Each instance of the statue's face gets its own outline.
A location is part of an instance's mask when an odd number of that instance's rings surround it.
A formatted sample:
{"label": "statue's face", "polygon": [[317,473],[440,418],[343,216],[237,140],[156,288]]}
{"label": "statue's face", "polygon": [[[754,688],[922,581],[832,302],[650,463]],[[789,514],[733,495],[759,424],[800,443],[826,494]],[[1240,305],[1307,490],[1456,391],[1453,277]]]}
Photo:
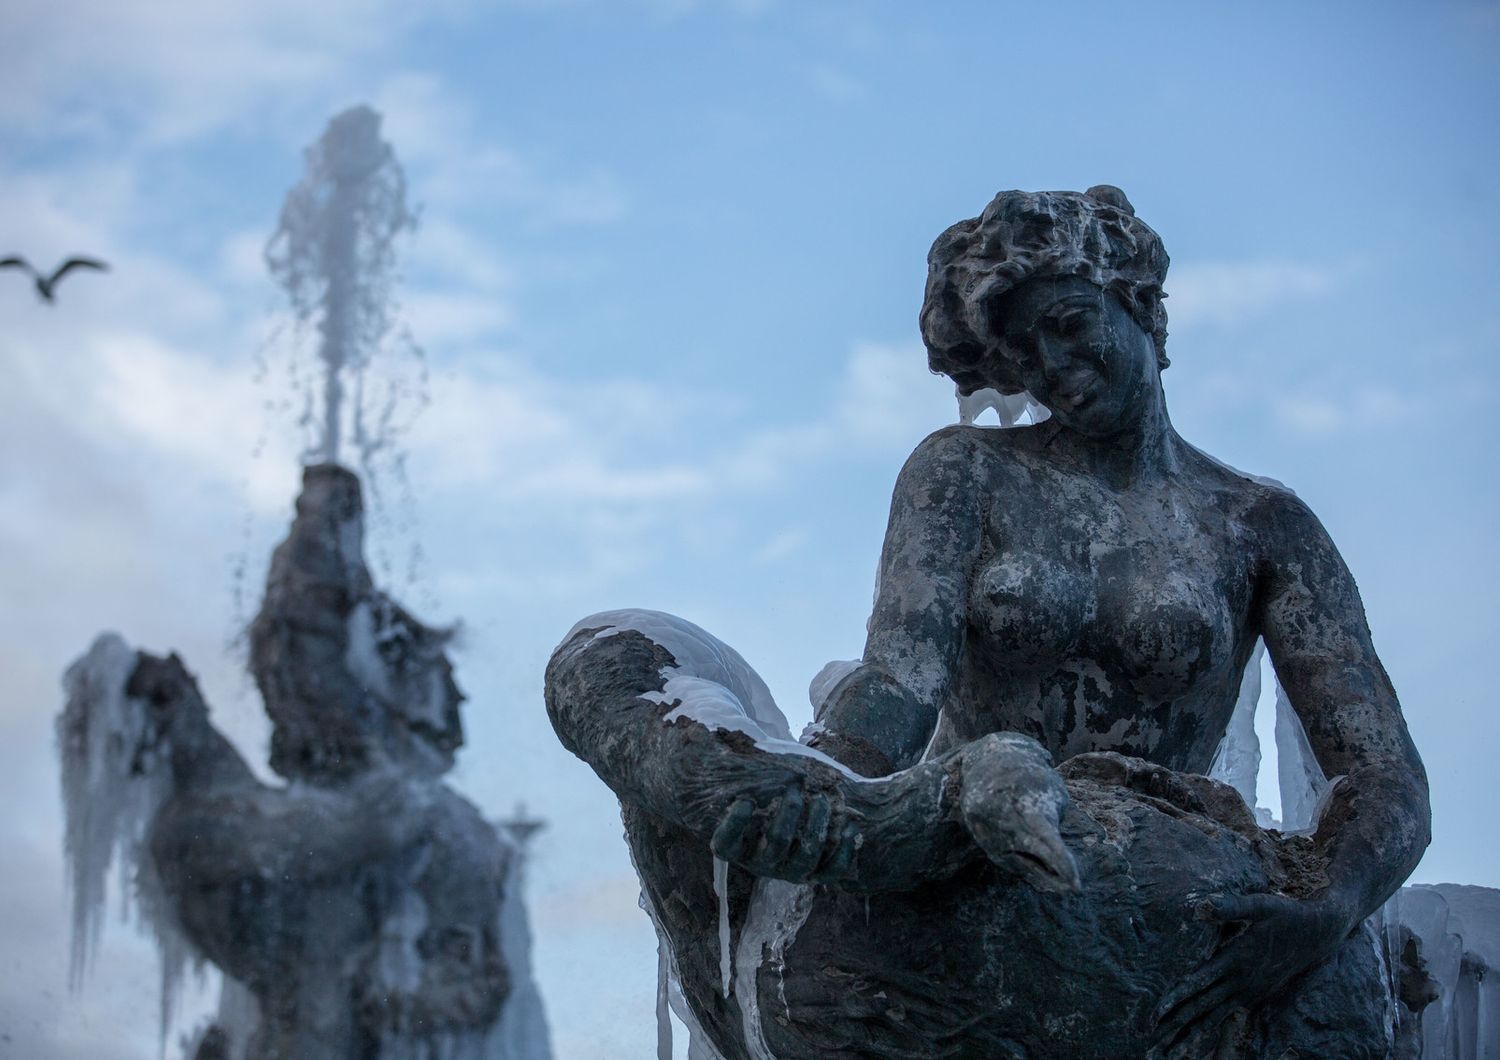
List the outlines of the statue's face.
{"label": "statue's face", "polygon": [[452,667],[442,647],[444,638],[420,637],[415,655],[390,674],[390,686],[395,694],[388,708],[401,715],[404,738],[402,749],[409,764],[432,774],[444,772],[453,766],[454,752],[463,744],[464,736],[459,706],[466,699],[454,680]]}
{"label": "statue's face", "polygon": [[991,308],[994,330],[1002,339],[1002,355],[1012,360],[1016,374],[1037,400],[1047,407],[1061,424],[1089,436],[1107,437],[1131,428],[1148,407],[1158,381],[1157,353],[1151,335],[1139,325],[1119,299],[1082,277],[1048,277],[1029,280],[998,300]]}

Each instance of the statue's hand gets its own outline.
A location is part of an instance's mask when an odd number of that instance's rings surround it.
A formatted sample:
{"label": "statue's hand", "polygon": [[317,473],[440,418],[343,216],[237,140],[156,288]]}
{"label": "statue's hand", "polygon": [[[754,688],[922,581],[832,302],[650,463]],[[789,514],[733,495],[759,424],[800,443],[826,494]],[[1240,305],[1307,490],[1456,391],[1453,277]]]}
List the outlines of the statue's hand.
{"label": "statue's hand", "polygon": [[1195,911],[1197,917],[1224,925],[1225,936],[1213,957],[1166,994],[1156,1012],[1159,1050],[1163,1055],[1213,1034],[1239,1009],[1252,1010],[1284,987],[1295,976],[1332,956],[1354,925],[1351,917],[1334,903],[1317,899],[1301,900],[1273,894],[1220,894],[1201,900]]}
{"label": "statue's hand", "polygon": [[755,874],[795,882],[834,882],[844,877],[850,870],[858,844],[858,831],[854,823],[835,813],[834,801],[825,793],[806,793],[799,782],[792,782],[768,799],[737,798],[725,813],[712,836],[711,847],[716,855]]}
{"label": "statue's hand", "polygon": [[961,817],[972,837],[994,863],[1011,870],[1041,891],[1076,892],[1082,887],[1077,864],[1060,836],[1060,816],[1069,803],[1069,795],[1046,750],[1033,740],[1013,733],[991,734],[970,745],[963,751]]}

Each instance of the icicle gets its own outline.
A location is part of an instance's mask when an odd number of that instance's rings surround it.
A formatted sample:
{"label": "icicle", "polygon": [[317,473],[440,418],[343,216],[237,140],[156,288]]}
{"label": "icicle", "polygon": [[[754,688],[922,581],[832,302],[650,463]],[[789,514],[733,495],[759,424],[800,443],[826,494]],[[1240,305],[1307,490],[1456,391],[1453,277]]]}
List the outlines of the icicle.
{"label": "icicle", "polygon": [[727,879],[728,863],[716,856],[713,859],[713,886],[718,902],[718,917],[722,995],[728,999],[731,992],[732,956],[730,934],[730,923],[727,890]]}
{"label": "icicle", "polygon": [[[99,939],[108,870],[118,845],[133,824],[124,818],[130,763],[119,758],[133,750],[145,721],[124,696],[124,688],[136,656],[119,636],[108,633],[97,638],[87,654],[69,668],[63,681],[68,698],[57,728],[66,821],[65,854],[68,887],[72,900],[72,932],[69,971],[70,987],[78,989]],[[122,858],[120,883],[128,883],[129,870]],[[121,886],[123,905],[129,889]]]}
{"label": "icicle", "polygon": [[242,1060],[246,1055],[250,1039],[261,1022],[260,1006],[253,993],[237,980],[225,975],[221,980],[216,1022],[225,1035],[228,1043],[228,1056],[237,1060]]}
{"label": "icicle", "polygon": [[496,830],[510,849],[510,859],[504,880],[502,901],[497,920],[502,958],[510,976],[511,988],[499,1018],[489,1034],[483,1056],[490,1060],[551,1060],[552,1054],[549,1029],[543,1004],[532,969],[532,938],[523,893],[523,880],[526,861],[525,848],[521,842],[511,838],[515,825],[536,827],[537,822],[526,820],[523,806],[511,824]]}
{"label": "icicle", "polygon": [[1278,681],[1276,685],[1276,711],[1275,734],[1278,756],[1278,777],[1281,799],[1282,832],[1310,831],[1316,824],[1317,811],[1329,784],[1317,761],[1308,741],[1303,725],[1293,709],[1285,691]]}
{"label": "icicle", "polygon": [[65,862],[73,909],[69,985],[79,990],[99,938],[108,870],[116,859],[122,918],[135,909],[160,939],[169,927],[137,903],[137,879],[146,827],[170,791],[172,782],[164,739],[152,732],[145,705],[125,695],[125,687],[138,659],[135,652],[117,634],[99,635],[87,654],[70,666],[64,678],[67,700],[57,725],[65,815]]}
{"label": "icicle", "polygon": [[[813,717],[818,718],[827,699],[842,680],[861,666],[861,660],[833,660],[824,665],[809,684],[809,700],[813,710]],[[808,738],[805,731],[803,737]]]}
{"label": "icicle", "polygon": [[668,991],[669,975],[669,959],[667,942],[663,934],[658,932],[658,971],[656,997],[657,1041],[657,1052],[658,1060],[673,1060],[672,1036]]}
{"label": "icicle", "polygon": [[1257,795],[1256,786],[1261,757],[1259,741],[1255,731],[1255,714],[1261,691],[1261,662],[1264,652],[1264,643],[1258,640],[1245,667],[1237,699],[1224,736],[1217,749],[1208,775],[1235,788],[1253,811],[1256,807]]}
{"label": "icicle", "polygon": [[734,994],[740,1008],[746,1049],[751,1060],[778,1060],[764,1039],[762,1012],[756,978],[765,961],[769,959],[780,973],[784,971],[784,953],[795,940],[812,909],[814,887],[767,878],[757,878],[754,882],[750,901],[737,950],[734,987]]}
{"label": "icicle", "polygon": [[[168,1029],[175,1014],[185,972],[192,958],[189,944],[175,928],[164,929],[154,925],[160,966],[160,975],[158,1040],[160,1055],[165,1058]],[[201,964],[198,969],[200,982],[202,974]]]}
{"label": "icicle", "polygon": [[956,390],[960,425],[976,425],[976,419],[987,410],[994,409],[1001,428],[1014,428],[1024,423],[1037,424],[1049,417],[1051,412],[1034,400],[1028,392],[1007,395],[991,388],[984,388],[967,395]]}

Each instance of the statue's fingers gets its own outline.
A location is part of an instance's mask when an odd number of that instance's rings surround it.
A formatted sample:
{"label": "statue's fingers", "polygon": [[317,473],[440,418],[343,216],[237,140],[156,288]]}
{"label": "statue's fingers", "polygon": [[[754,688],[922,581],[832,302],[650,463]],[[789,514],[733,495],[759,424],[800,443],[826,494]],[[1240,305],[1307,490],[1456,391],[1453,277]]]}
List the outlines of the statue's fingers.
{"label": "statue's fingers", "polygon": [[1219,957],[1208,961],[1182,978],[1176,985],[1163,996],[1155,1011],[1154,1018],[1158,1026],[1162,1025],[1178,1011],[1182,1005],[1200,994],[1217,980],[1221,973]]}
{"label": "statue's fingers", "polygon": [[1237,988],[1231,977],[1225,976],[1181,1007],[1176,1015],[1169,1023],[1159,1026],[1158,1044],[1168,1051],[1193,1039],[1195,1035],[1216,1030],[1234,1011],[1231,1003]]}
{"label": "statue's fingers", "polygon": [[1212,959],[1188,976],[1163,998],[1156,1011],[1155,1016],[1159,1044],[1168,1049],[1179,1042],[1190,1027],[1227,998],[1234,988],[1229,974],[1232,966],[1225,954]]}
{"label": "statue's fingers", "polygon": [[1202,919],[1223,923],[1230,922],[1248,922],[1267,918],[1282,909],[1286,900],[1271,894],[1241,894],[1223,893],[1210,896],[1201,901],[1198,906],[1198,915]]}
{"label": "statue's fingers", "polygon": [[822,857],[832,814],[832,804],[827,795],[819,794],[809,799],[805,822],[799,830],[785,866],[787,877],[800,880],[805,879],[813,873]]}
{"label": "statue's fingers", "polygon": [[787,790],[781,799],[779,805],[772,813],[770,823],[765,832],[764,845],[755,854],[756,860],[769,868],[779,869],[786,860],[793,841],[797,834],[805,813],[805,800],[800,788],[794,785]]}
{"label": "statue's fingers", "polygon": [[714,853],[723,860],[741,864],[746,860],[747,850],[753,849],[753,844],[749,842],[754,836],[755,831],[751,826],[754,818],[755,804],[747,799],[737,799],[725,814],[712,836],[711,847]]}
{"label": "statue's fingers", "polygon": [[857,825],[849,821],[839,830],[820,876],[828,880],[838,880],[848,875],[858,848],[859,834]]}
{"label": "statue's fingers", "polygon": [[785,1007],[786,1018],[791,1025],[825,1026],[844,1020],[878,1020],[888,1006],[875,1002],[855,990],[830,990],[827,982],[822,977],[806,975],[786,975],[781,986],[778,999]]}

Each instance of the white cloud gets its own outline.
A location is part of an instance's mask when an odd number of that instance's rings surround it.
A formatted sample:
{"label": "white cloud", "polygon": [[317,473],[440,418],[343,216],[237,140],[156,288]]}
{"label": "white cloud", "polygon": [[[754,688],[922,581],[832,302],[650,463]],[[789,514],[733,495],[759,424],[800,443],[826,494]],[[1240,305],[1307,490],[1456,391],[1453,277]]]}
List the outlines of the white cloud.
{"label": "white cloud", "polygon": [[1339,405],[1326,399],[1304,396],[1289,396],[1278,401],[1275,406],[1276,417],[1284,424],[1307,433],[1327,433],[1337,430],[1345,422],[1345,414]]}
{"label": "white cloud", "polygon": [[455,492],[482,489],[494,497],[531,503],[617,502],[645,503],[704,491],[704,473],[681,459],[642,460],[642,442],[658,434],[663,421],[670,421],[676,398],[672,393],[633,380],[605,380],[580,388],[541,375],[514,357],[496,353],[469,358],[465,366],[435,378],[431,387],[435,412],[417,422],[410,443],[433,488]]}
{"label": "white cloud", "polygon": [[264,253],[268,237],[266,230],[252,229],[236,233],[224,240],[219,252],[219,266],[224,280],[240,289],[258,288],[269,292],[271,282],[265,261]]}
{"label": "white cloud", "polygon": [[864,83],[841,69],[826,65],[819,65],[812,68],[809,74],[811,84],[815,92],[832,102],[841,103],[853,102],[864,97],[868,90]]}
{"label": "white cloud", "polygon": [[838,452],[904,453],[926,434],[957,419],[952,382],[927,372],[925,354],[919,343],[888,345],[864,342],[854,345],[826,415],[816,421],[774,426],[752,434],[724,460],[723,478],[744,486],[762,486],[781,480],[789,467],[798,467]]}
{"label": "white cloud", "polygon": [[414,339],[422,346],[466,345],[492,338],[509,330],[514,322],[514,310],[497,296],[480,293],[444,293],[429,288],[404,295],[401,299],[402,316],[407,320]]}
{"label": "white cloud", "polygon": [[775,564],[801,550],[810,541],[810,533],[804,528],[798,527],[779,531],[763,543],[753,554],[753,559],[758,563],[769,565]]}
{"label": "white cloud", "polygon": [[438,76],[408,70],[389,79],[376,91],[372,105],[384,116],[383,135],[397,146],[398,156],[417,177],[414,184],[423,200],[443,208],[504,205],[522,211],[527,224],[597,224],[617,220],[628,208],[626,193],[612,176],[601,169],[581,174],[561,173],[523,155],[484,132],[471,104],[450,91]]}
{"label": "white cloud", "polygon": [[410,442],[432,482],[451,492],[483,488],[492,496],[531,502],[645,504],[743,490],[757,490],[782,480],[791,470],[864,453],[903,454],[918,438],[955,419],[951,383],[928,374],[920,346],[859,343],[851,351],[841,380],[824,413],[814,420],[781,424],[738,434],[701,430],[723,400],[630,379],[603,380],[579,387],[542,375],[515,358],[496,353],[433,381],[433,405],[438,411],[421,419]]}
{"label": "white cloud", "polygon": [[1273,404],[1274,415],[1285,426],[1310,434],[1328,434],[1346,429],[1380,426],[1394,427],[1409,418],[1420,402],[1414,395],[1401,393],[1387,386],[1366,384],[1355,387],[1336,398],[1307,393],[1292,394],[1277,398]]}
{"label": "white cloud", "polygon": [[[0,223],[31,256],[44,260],[82,250],[108,260],[110,272],[70,274],[59,287],[56,305],[42,305],[12,274],[0,274],[0,310],[8,324],[3,337],[10,382],[0,397],[0,410],[9,420],[31,423],[27,445],[44,452],[85,445],[96,450],[88,459],[128,459],[143,446],[179,470],[232,483],[247,479],[252,495],[263,504],[284,493],[287,475],[273,470],[290,449],[274,444],[266,461],[251,464],[246,459],[259,440],[266,394],[253,384],[251,361],[260,322],[230,297],[214,277],[203,277],[152,253],[135,250],[96,198],[79,195],[80,210],[62,207],[74,198],[59,188],[98,185],[106,189],[106,211],[132,199],[132,181],[101,167],[53,180],[35,174],[14,176],[0,210]],[[237,235],[219,256],[231,262],[245,254],[246,237]]]}
{"label": "white cloud", "polygon": [[[232,125],[256,125],[265,133],[301,128],[363,91],[368,69],[403,43],[419,24],[474,6],[470,0],[409,4],[393,0],[218,0],[205,4],[194,0],[60,0],[6,6],[0,60],[6,75],[6,91],[0,94],[0,127],[34,136],[79,138],[109,144],[165,144]],[[647,16],[670,19],[717,9],[752,18],[772,7],[772,0],[634,0]],[[585,184],[572,190],[591,217],[612,208],[610,187]],[[606,0],[505,0],[506,6],[536,12],[602,5]]]}
{"label": "white cloud", "polygon": [[1172,266],[1166,285],[1169,320],[1172,331],[1182,331],[1206,325],[1231,325],[1252,318],[1288,301],[1316,298],[1330,293],[1357,271],[1357,265],[1331,265],[1292,261],[1258,260],[1251,261],[1191,262]]}
{"label": "white cloud", "polygon": [[418,227],[403,250],[402,260],[408,264],[408,271],[419,270],[429,281],[440,281],[446,291],[457,285],[467,289],[497,296],[507,296],[516,282],[517,268],[501,258],[493,245],[476,237],[470,229],[444,214],[427,213],[421,219]]}
{"label": "white cloud", "polygon": [[775,5],[775,0],[641,0],[644,7],[657,16],[668,19],[677,19],[707,11],[722,9],[732,14],[745,17],[757,17],[770,10]]}
{"label": "white cloud", "polygon": [[126,5],[99,0],[64,0],[58,3],[21,5],[7,10],[7,46],[3,52],[9,88],[0,99],[0,123],[38,136],[66,130],[112,140],[123,129],[156,143],[190,137],[238,120],[272,100],[300,111],[299,101],[314,97],[321,103],[356,71],[355,61],[394,40],[430,10],[387,0],[329,0],[313,5],[294,0],[222,0],[208,5],[181,0],[144,0]]}

